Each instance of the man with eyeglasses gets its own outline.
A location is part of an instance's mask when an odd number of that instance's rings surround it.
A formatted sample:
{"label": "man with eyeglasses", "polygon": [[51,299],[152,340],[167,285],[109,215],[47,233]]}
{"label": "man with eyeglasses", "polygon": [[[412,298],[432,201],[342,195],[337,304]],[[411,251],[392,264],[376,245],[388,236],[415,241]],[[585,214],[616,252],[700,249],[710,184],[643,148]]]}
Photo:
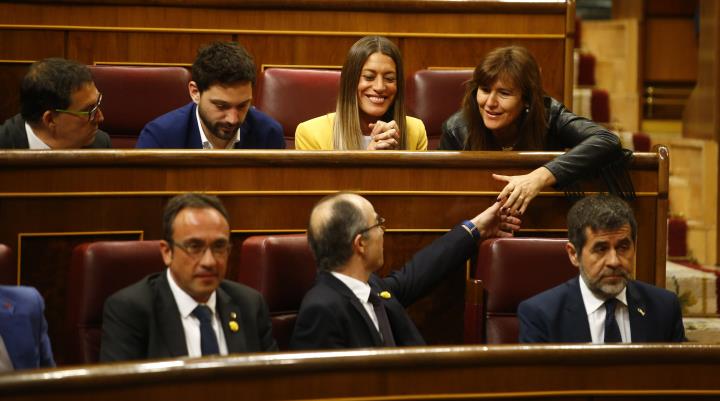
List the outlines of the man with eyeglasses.
{"label": "man with eyeglasses", "polygon": [[100,106],[102,98],[94,83],[89,68],[74,61],[57,58],[50,58],[33,63],[23,79],[20,92],[21,112],[0,125],[0,148],[13,149],[65,149],[88,148],[111,148],[111,143],[108,134],[98,129],[104,118]]}
{"label": "man with eyeglasses", "polygon": [[241,284],[224,280],[231,245],[227,211],[217,197],[192,193],[174,197],[167,203],[163,218],[164,239],[159,246],[163,259],[168,268],[162,272],[153,274],[107,298],[104,308],[100,361],[112,361],[210,355],[278,350],[272,335],[268,308],[262,297],[257,291]]}
{"label": "man with eyeglasses", "polygon": [[304,298],[300,308],[290,344],[292,349],[320,349],[382,347],[425,345],[424,340],[404,308],[427,294],[438,282],[455,268],[461,268],[476,251],[478,242],[486,238],[511,236],[513,231],[519,229],[520,219],[502,213],[498,202],[470,220],[465,221],[420,251],[402,268],[382,278],[375,274],[384,264],[383,249],[384,219],[377,214],[369,201],[356,194],[342,193],[324,198],[316,205],[311,213],[308,231],[308,240],[314,255],[319,272],[314,285]]}

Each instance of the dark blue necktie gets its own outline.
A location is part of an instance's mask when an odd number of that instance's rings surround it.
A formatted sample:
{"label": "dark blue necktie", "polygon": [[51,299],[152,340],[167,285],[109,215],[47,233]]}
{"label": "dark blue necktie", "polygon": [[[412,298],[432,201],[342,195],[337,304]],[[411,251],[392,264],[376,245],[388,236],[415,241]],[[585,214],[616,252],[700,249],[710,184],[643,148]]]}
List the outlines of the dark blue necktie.
{"label": "dark blue necktie", "polygon": [[616,298],[612,298],[605,301],[606,316],[604,325],[605,331],[604,343],[617,343],[622,342],[622,338],[617,321],[615,317],[615,312],[616,306],[618,302]]}
{"label": "dark blue necktie", "polygon": [[193,310],[192,314],[200,320],[200,332],[201,352],[203,356],[219,354],[219,347],[215,331],[212,326],[212,312],[208,306],[204,305],[199,305]]}
{"label": "dark blue necktie", "polygon": [[383,338],[383,345],[387,347],[392,347],[396,346],[392,332],[391,326],[381,298],[376,293],[370,292],[369,301],[372,305],[378,321],[379,331]]}

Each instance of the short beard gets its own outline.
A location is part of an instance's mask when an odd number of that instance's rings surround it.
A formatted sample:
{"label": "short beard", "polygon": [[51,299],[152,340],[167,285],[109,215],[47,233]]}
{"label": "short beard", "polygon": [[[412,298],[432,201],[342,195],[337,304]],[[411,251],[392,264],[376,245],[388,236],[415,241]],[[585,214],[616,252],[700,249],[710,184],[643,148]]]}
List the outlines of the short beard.
{"label": "short beard", "polygon": [[[622,269],[617,269],[603,268],[599,276],[593,280],[586,273],[584,268],[581,263],[580,268],[580,274],[587,287],[596,295],[603,299],[608,299],[616,297],[627,285],[628,280],[630,280],[630,276],[628,272]],[[616,284],[605,284],[601,282],[602,278],[612,275],[621,276],[622,279]]]}
{"label": "short beard", "polygon": [[229,134],[224,133],[220,128],[223,127],[232,127],[231,125],[218,122],[219,123],[213,123],[206,117],[202,108],[198,106],[198,113],[201,120],[203,124],[210,132],[210,134],[224,141],[228,141],[233,139],[236,137],[238,128],[242,122],[238,123],[234,128]]}

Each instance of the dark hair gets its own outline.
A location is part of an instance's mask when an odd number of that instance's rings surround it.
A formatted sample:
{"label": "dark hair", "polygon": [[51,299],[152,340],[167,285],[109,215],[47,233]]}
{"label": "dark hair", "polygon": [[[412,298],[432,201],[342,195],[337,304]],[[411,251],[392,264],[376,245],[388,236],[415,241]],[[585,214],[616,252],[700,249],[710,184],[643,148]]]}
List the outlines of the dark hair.
{"label": "dark hair", "polygon": [[58,58],[48,58],[32,64],[28,72],[23,79],[20,91],[21,113],[24,120],[30,122],[39,122],[46,111],[58,109],[67,109],[72,102],[71,96],[84,85],[93,82],[92,75],[86,66],[75,61]]}
{"label": "dark hair", "polygon": [[321,222],[313,225],[312,220],[308,230],[308,241],[315,257],[317,268],[323,271],[332,271],[341,266],[349,260],[353,252],[353,241],[358,232],[365,228],[366,223],[362,211],[351,201],[341,198],[342,194],[326,197],[319,201],[315,208],[327,202],[331,202],[329,216]]}
{"label": "dark hair", "polygon": [[243,82],[251,82],[254,86],[256,78],[255,64],[252,57],[242,46],[235,42],[214,42],[199,49],[195,60],[192,66],[192,79],[197,85],[200,92],[204,91],[214,84],[228,85]]}
{"label": "dark hair", "polygon": [[339,92],[336,105],[336,115],[333,130],[333,148],[337,150],[354,150],[361,149],[362,137],[359,118],[359,107],[357,99],[357,92],[361,74],[366,61],[373,53],[380,53],[389,57],[394,61],[396,70],[396,82],[397,90],[394,101],[382,119],[387,122],[395,120],[400,138],[400,149],[406,149],[406,136],[405,119],[406,115],[404,103],[405,80],[403,62],[399,48],[388,38],[380,36],[366,36],[355,42],[348,52],[341,72]]}
{"label": "dark hair", "polygon": [[216,196],[196,193],[187,193],[173,197],[169,200],[165,207],[163,215],[163,232],[164,240],[172,244],[173,242],[173,223],[178,213],[185,208],[196,208],[200,209],[211,208],[216,210],[229,222],[229,216],[227,211],[220,200]]}
{"label": "dark hair", "polygon": [[632,210],[626,202],[616,196],[607,194],[585,197],[572,206],[567,215],[568,238],[580,255],[587,239],[585,233],[585,229],[589,227],[592,231],[617,229],[627,224],[630,225],[632,239],[635,243],[637,235],[637,223]]}
{"label": "dark hair", "polygon": [[464,149],[471,150],[497,150],[501,148],[490,131],[485,126],[481,117],[477,100],[477,92],[479,87],[491,87],[498,79],[513,84],[522,92],[522,100],[527,106],[527,112],[523,112],[518,118],[521,119],[517,131],[522,135],[514,148],[524,150],[543,150],[545,143],[545,136],[547,125],[545,114],[544,97],[540,71],[536,61],[533,56],[526,48],[518,46],[511,46],[495,49],[486,55],[474,71],[472,80],[467,83],[462,108],[463,115],[468,124],[469,137]]}

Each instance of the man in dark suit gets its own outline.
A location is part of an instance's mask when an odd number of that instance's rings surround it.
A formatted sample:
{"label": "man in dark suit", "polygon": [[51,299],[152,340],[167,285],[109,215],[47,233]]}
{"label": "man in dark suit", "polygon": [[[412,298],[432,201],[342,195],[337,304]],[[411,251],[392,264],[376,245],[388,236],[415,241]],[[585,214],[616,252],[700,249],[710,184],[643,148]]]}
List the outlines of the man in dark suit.
{"label": "man in dark suit", "polygon": [[282,128],[279,123],[267,115],[252,107],[253,92],[252,88],[255,82],[255,65],[253,59],[242,47],[235,43],[215,42],[200,49],[192,68],[192,80],[189,84],[189,92],[193,101],[187,105],[161,116],[147,124],[143,129],[136,144],[136,148],[241,149],[283,149],[285,144]]}
{"label": "man in dark suit", "polygon": [[249,287],[222,279],[226,272],[228,257],[231,246],[227,211],[216,197],[197,194],[184,194],[171,199],[165,209],[163,221],[164,239],[161,243],[161,252],[168,269],[160,273],[153,274],[111,296],[105,303],[100,357],[100,361],[111,361],[222,354],[276,350],[277,346],[272,336],[268,309],[260,294]]}
{"label": "man in dark suit", "polygon": [[104,119],[100,107],[102,96],[96,88],[89,70],[86,66],[73,61],[59,58],[50,58],[33,63],[23,79],[20,92],[21,112],[0,125],[0,148],[9,149],[63,149],[86,148],[111,148],[109,135],[97,129]]}
{"label": "man in dark suit", "polygon": [[296,349],[318,349],[424,345],[424,340],[404,308],[428,293],[436,283],[453,269],[464,266],[467,259],[476,251],[478,240],[494,236],[512,236],[511,231],[519,228],[519,219],[501,214],[498,202],[471,220],[467,220],[419,252],[402,269],[382,278],[373,273],[383,266],[383,247],[384,219],[377,214],[371,203],[359,195],[344,193],[325,198],[316,205],[311,213],[308,237],[319,271],[315,284],[303,299],[294,329],[290,347]]}
{"label": "man in dark suit", "polygon": [[594,343],[641,342],[676,342],[685,341],[685,336],[680,305],[674,293],[642,282],[631,280],[631,275],[635,264],[637,225],[633,212],[625,202],[613,195],[601,195],[582,199],[569,210],[567,219],[569,238],[567,250],[571,262],[579,268],[580,276],[520,303],[518,310],[520,325],[519,342],[590,342]]}
{"label": "man in dark suit", "polygon": [[47,334],[47,323],[44,316],[44,303],[42,297],[35,288],[22,286],[0,286],[0,372],[14,370],[42,367],[55,367],[50,341]]}

